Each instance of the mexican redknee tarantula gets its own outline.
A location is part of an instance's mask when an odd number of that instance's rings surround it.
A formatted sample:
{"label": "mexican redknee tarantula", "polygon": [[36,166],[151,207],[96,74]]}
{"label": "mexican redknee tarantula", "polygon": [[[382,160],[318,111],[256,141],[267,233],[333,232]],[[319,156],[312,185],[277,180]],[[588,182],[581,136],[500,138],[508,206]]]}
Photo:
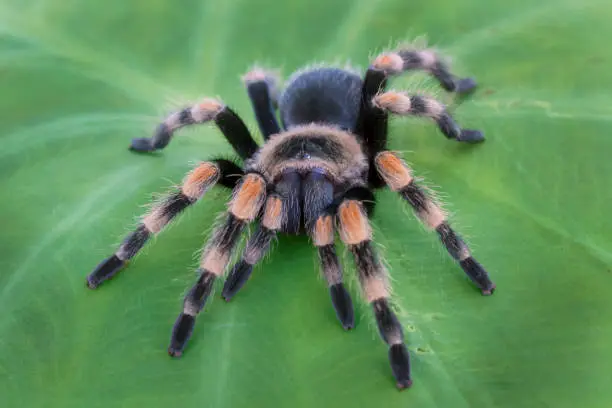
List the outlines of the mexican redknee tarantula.
{"label": "mexican redknee tarantula", "polygon": [[[397,386],[401,389],[411,386],[409,354],[404,342],[402,326],[392,309],[388,275],[374,248],[368,216],[373,210],[375,199],[373,191],[386,185],[406,200],[422,223],[436,232],[449,253],[484,295],[491,295],[496,287],[482,266],[473,258],[467,245],[451,227],[444,212],[423,187],[417,184],[411,170],[398,154],[387,150],[388,114],[430,117],[446,137],[458,142],[474,143],[485,140],[481,131],[462,129],[439,101],[420,95],[385,91],[388,78],[409,70],[425,70],[435,77],[446,91],[466,94],[477,86],[473,79],[455,77],[432,50],[402,49],[377,56],[363,78],[348,70],[326,67],[308,68],[293,74],[277,101],[275,97],[273,76],[257,68],[243,77],[265,143],[259,147],[237,114],[218,100],[208,99],[172,114],[158,127],[152,138],[137,138],[132,141],[131,149],[140,152],[157,151],[167,146],[173,134],[181,127],[213,121],[245,163],[241,166],[230,160],[218,159],[200,163],[185,177],[179,190],[169,194],[142,218],[139,226],[123,242],[115,253],[97,266],[87,279],[88,287],[95,288],[113,276],[138,253],[152,235],[157,234],[181,212],[202,198],[216,183],[234,190],[225,221],[215,229],[201,256],[198,280],[185,297],[182,310],[174,326],[168,351],[171,356],[180,357],[194,329],[196,317],[203,308],[216,280],[224,275],[234,249],[245,227],[256,220],[258,224],[240,259],[231,269],[221,293],[229,301],[247,281],[256,263],[265,255],[278,232],[309,235],[318,250],[322,272],[327,282],[335,312],[343,327],[348,330],[355,326],[352,300],[343,283],[343,276],[334,243],[336,229],[353,256],[364,297],[372,306],[381,337],[389,347],[388,355]],[[276,107],[280,110],[281,128],[276,119]]]}

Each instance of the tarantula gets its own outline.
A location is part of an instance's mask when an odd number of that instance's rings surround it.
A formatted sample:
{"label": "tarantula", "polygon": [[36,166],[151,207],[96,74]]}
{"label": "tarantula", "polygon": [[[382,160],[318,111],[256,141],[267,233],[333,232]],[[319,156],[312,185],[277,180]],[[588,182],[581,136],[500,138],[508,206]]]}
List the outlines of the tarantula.
{"label": "tarantula", "polygon": [[[261,69],[254,69],[243,77],[264,141],[262,146],[258,145],[239,116],[220,101],[211,98],[172,114],[161,123],[152,137],[133,139],[130,149],[139,152],[151,152],[165,148],[180,127],[213,121],[244,162],[243,166],[231,160],[219,159],[203,162],[186,175],[179,189],[155,204],[113,255],[101,262],[87,278],[87,284],[92,289],[113,276],[140,251],[151,236],[157,234],[180,213],[203,197],[216,183],[234,190],[224,222],[216,227],[202,254],[197,281],[184,298],[183,309],[174,325],[168,350],[171,356],[180,357],[194,328],[196,318],[204,306],[216,280],[224,275],[234,249],[245,227],[254,221],[258,222],[254,234],[249,238],[241,258],[231,269],[222,291],[222,297],[228,302],[247,281],[255,265],[267,252],[277,233],[308,234],[318,251],[322,273],[326,280],[335,312],[344,329],[354,328],[353,302],[343,283],[343,275],[334,244],[336,229],[353,256],[363,296],[371,304],[381,337],[388,346],[388,357],[397,386],[403,390],[411,385],[409,356],[400,322],[392,309],[388,274],[375,252],[368,218],[376,204],[373,190],[387,186],[407,201],[423,224],[436,232],[445,248],[484,295],[491,295],[496,287],[482,266],[473,258],[467,245],[451,227],[444,212],[429,193],[415,181],[412,171],[396,152],[387,151],[388,114],[431,117],[446,137],[458,142],[476,143],[485,140],[481,131],[461,129],[440,101],[424,96],[384,90],[389,78],[408,70],[425,70],[435,77],[446,91],[467,94],[477,86],[474,79],[454,76],[437,53],[428,49],[401,49],[381,54],[372,63],[363,77],[349,70],[329,67],[306,68],[293,74],[277,101],[273,75]],[[276,108],[280,111],[281,127],[276,118]]]}

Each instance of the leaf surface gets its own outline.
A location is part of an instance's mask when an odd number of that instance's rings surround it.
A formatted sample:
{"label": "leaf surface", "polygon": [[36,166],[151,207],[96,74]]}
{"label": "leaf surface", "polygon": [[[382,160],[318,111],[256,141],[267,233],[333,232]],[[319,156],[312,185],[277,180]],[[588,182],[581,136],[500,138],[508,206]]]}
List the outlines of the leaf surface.
{"label": "leaf surface", "polygon": [[[190,407],[351,406],[470,407],[609,407],[612,403],[611,373],[612,349],[612,227],[609,215],[612,198],[612,104],[611,3],[597,0],[528,2],[361,0],[278,2],[269,0],[187,1],[150,0],[91,2],[48,0],[1,0],[0,5],[0,179],[2,226],[0,237],[0,395],[6,407]],[[487,143],[464,147],[445,140],[431,123],[396,118],[391,124],[391,148],[402,151],[415,170],[442,194],[458,230],[467,236],[477,258],[488,268],[499,289],[493,297],[481,297],[439,245],[436,236],[425,231],[393,192],[379,191],[374,233],[390,268],[413,361],[414,388],[400,393],[395,388],[383,346],[365,304],[357,307],[357,329],[345,333],[337,322],[311,246],[304,237],[281,237],[271,257],[256,268],[251,280],[230,303],[221,302],[218,291],[205,311],[184,357],[176,361],[165,354],[170,332],[184,293],[194,280],[195,255],[229,196],[224,190],[212,193],[151,244],[119,277],[94,292],[84,288],[85,275],[115,248],[155,191],[160,194],[182,178],[195,161],[232,151],[211,126],[182,132],[162,155],[133,155],[126,149],[131,137],[148,135],[165,112],[199,97],[219,95],[257,129],[240,77],[254,62],[282,67],[285,77],[307,62],[347,60],[364,67],[370,57],[393,42],[422,35],[452,58],[455,72],[478,78],[480,90],[453,110],[463,126],[485,130]],[[393,80],[394,89],[424,88],[446,99],[429,78],[418,75]],[[350,289],[357,299],[357,284]]]}

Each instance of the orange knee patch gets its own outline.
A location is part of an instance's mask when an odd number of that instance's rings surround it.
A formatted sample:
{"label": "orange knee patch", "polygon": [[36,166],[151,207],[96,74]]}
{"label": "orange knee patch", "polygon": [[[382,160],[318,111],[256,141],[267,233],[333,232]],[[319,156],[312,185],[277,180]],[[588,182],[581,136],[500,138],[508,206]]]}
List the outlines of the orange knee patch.
{"label": "orange knee patch", "polygon": [[194,105],[191,109],[191,115],[193,119],[196,123],[204,123],[214,119],[218,113],[224,109],[224,105],[218,100],[209,98],[204,100],[198,104]]}
{"label": "orange knee patch", "polygon": [[340,222],[340,234],[341,238],[346,244],[353,245],[358,244],[364,241],[371,239],[371,229],[366,215],[361,204],[357,201],[353,200],[344,201],[340,206],[338,214]]}
{"label": "orange knee patch", "polygon": [[313,239],[316,246],[319,247],[332,244],[334,237],[334,233],[332,217],[328,215],[317,218],[317,222],[316,220],[313,236]]}
{"label": "orange knee patch", "polygon": [[280,230],[282,223],[282,200],[278,197],[269,197],[267,201],[262,224],[267,228],[271,230]]}
{"label": "orange knee patch", "polygon": [[203,101],[198,104],[198,108],[204,111],[211,112],[216,112],[220,111],[223,107],[222,103],[215,99],[204,99]]}
{"label": "orange knee patch", "polygon": [[387,92],[378,94],[373,98],[372,103],[379,108],[383,110],[387,110],[391,112],[396,114],[403,115],[410,114],[412,107],[411,100],[409,96],[403,93],[392,91]]}
{"label": "orange knee patch", "polygon": [[385,71],[387,73],[391,74],[395,74],[400,73],[403,69],[404,62],[400,55],[396,53],[389,53],[387,54],[383,54],[379,56],[374,60],[373,65],[374,68]]}
{"label": "orange knee patch", "polygon": [[266,185],[262,177],[256,174],[247,174],[244,178],[230,205],[230,212],[238,219],[250,221],[256,217],[263,204],[263,200],[265,199]]}
{"label": "orange knee patch", "polygon": [[207,189],[217,182],[220,173],[218,167],[212,163],[202,163],[188,174],[183,183],[182,192],[187,196],[191,198],[198,198],[205,193]]}
{"label": "orange knee patch", "polygon": [[410,169],[402,160],[393,153],[389,152],[383,152],[378,154],[375,160],[375,163],[379,173],[392,190],[397,191],[408,185],[413,179]]}

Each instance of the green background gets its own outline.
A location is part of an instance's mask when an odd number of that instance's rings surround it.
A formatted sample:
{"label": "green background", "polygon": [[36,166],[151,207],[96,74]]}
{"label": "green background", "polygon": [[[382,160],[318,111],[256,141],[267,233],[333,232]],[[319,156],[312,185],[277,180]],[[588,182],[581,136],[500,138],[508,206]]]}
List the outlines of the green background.
{"label": "green background", "polygon": [[[488,1],[322,0],[281,2],[269,0],[188,1],[148,0],[91,2],[71,0],[1,0],[0,5],[0,268],[0,398],[2,407],[251,407],[394,406],[417,407],[610,407],[612,403],[612,237],[610,217],[612,154],[612,50],[612,4],[608,1]],[[367,306],[357,306],[357,329],[345,333],[337,322],[311,246],[304,237],[284,237],[238,296],[227,305],[216,296],[200,319],[194,337],[182,359],[169,359],[165,348],[185,290],[194,282],[195,255],[229,194],[215,191],[154,242],[118,278],[94,292],[84,287],[85,275],[120,242],[154,192],[164,192],[200,159],[232,152],[216,129],[207,127],[182,132],[162,155],[133,155],[127,149],[131,137],[148,135],[164,113],[203,96],[220,96],[257,130],[240,78],[254,62],[281,68],[285,77],[301,65],[318,61],[350,61],[361,67],[387,46],[422,34],[452,58],[455,73],[474,75],[481,85],[477,94],[452,110],[463,125],[486,131],[486,144],[465,147],[446,140],[430,122],[402,119],[393,120],[390,147],[397,150],[444,196],[458,230],[468,237],[477,258],[488,268],[499,289],[493,297],[481,297],[437,242],[435,234],[427,234],[393,192],[381,191],[373,226],[392,274],[413,361],[414,386],[408,391],[397,392],[387,361],[385,345],[379,340]],[[393,86],[400,89],[423,87],[452,103],[429,78],[395,79]]]}

